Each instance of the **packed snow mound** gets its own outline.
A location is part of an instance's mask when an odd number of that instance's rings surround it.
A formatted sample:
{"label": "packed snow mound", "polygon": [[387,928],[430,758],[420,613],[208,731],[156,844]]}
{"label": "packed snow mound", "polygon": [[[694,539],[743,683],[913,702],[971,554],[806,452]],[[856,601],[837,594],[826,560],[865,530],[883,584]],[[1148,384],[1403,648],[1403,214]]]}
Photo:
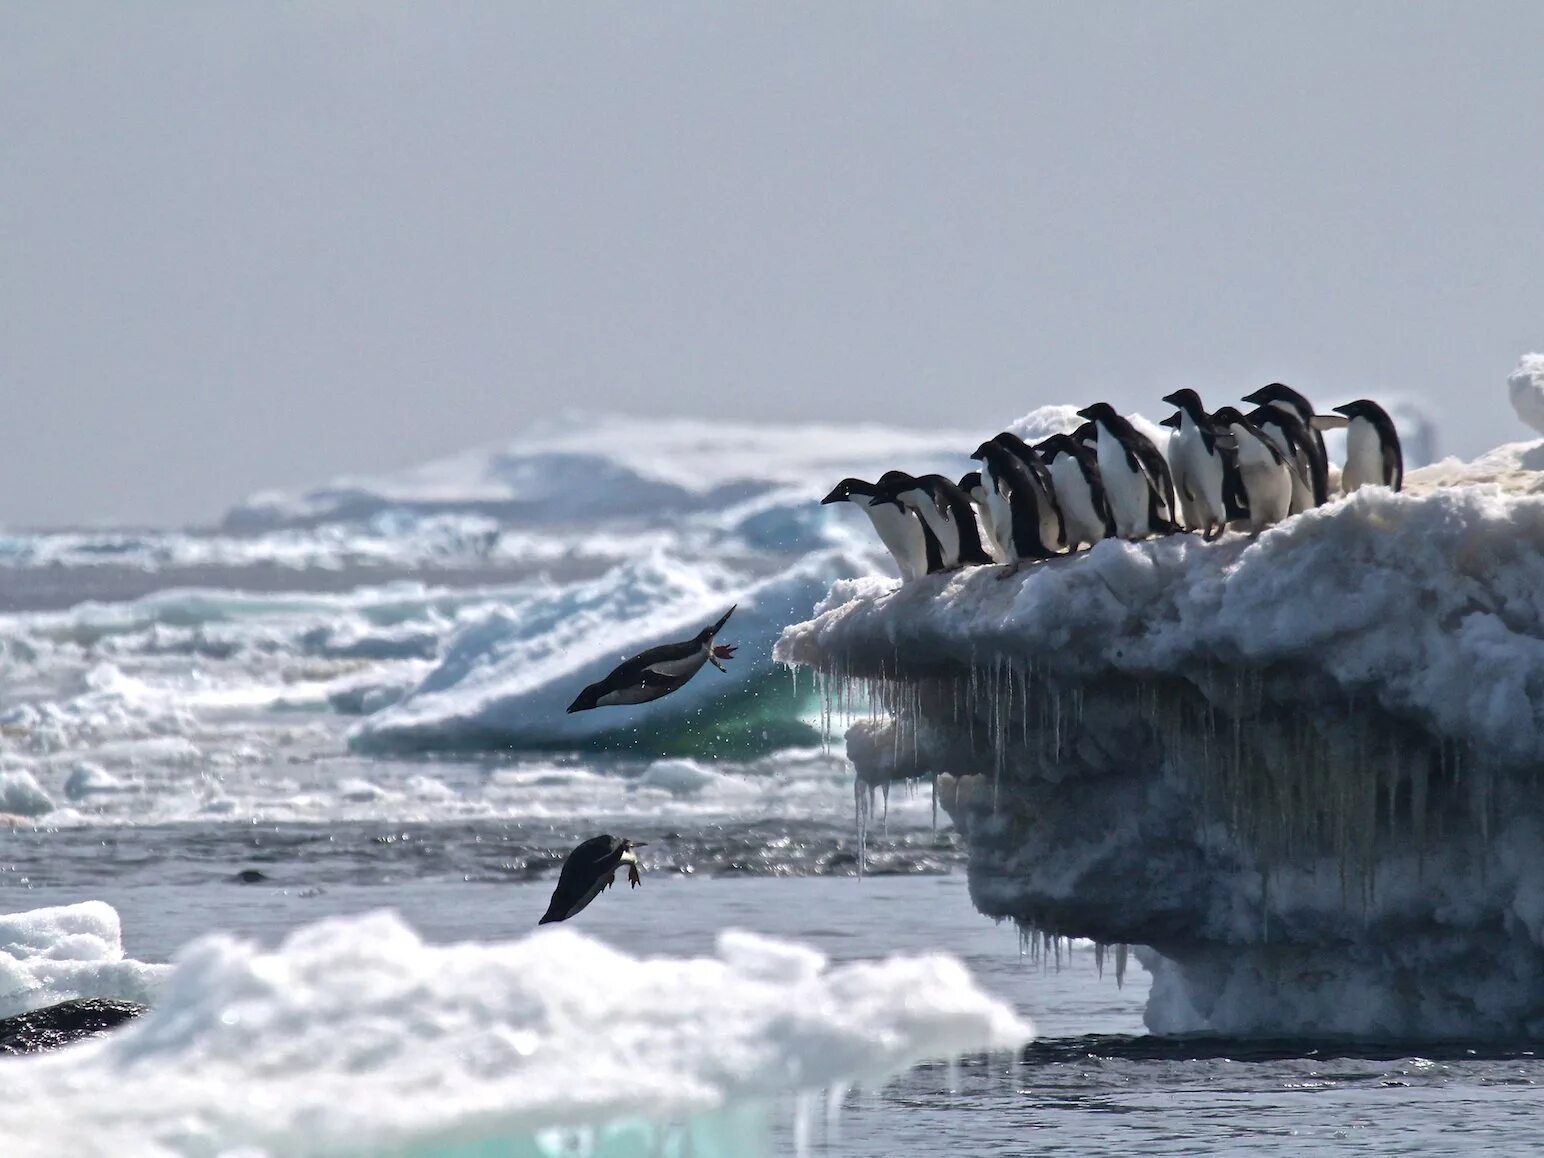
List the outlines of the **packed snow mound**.
{"label": "packed snow mound", "polygon": [[1522,421],[1536,431],[1544,434],[1544,354],[1532,353],[1522,357],[1517,368],[1508,379],[1509,396],[1514,409]]}
{"label": "packed snow mound", "polygon": [[1544,440],[1503,445],[1467,462],[1451,457],[1405,474],[1404,489],[1405,493],[1422,494],[1449,487],[1468,486],[1493,486],[1508,494],[1544,494]]}
{"label": "packed snow mound", "polygon": [[473,513],[530,525],[646,519],[721,508],[778,490],[793,489],[808,497],[848,475],[877,474],[898,465],[919,474],[941,459],[955,460],[977,444],[964,433],[913,431],[881,426],[745,424],[616,416],[571,416],[543,424],[499,448],[474,450],[388,475],[343,479],[301,494],[269,492],[254,496],[226,515],[227,529],[256,529],[365,519],[387,509],[431,513]]}
{"label": "packed snow mound", "polygon": [[118,914],[111,906],[97,900],[0,916],[0,1017],[8,1017],[76,998],[112,998],[144,1003],[152,999],[168,967],[139,962],[125,957]]}
{"label": "packed snow mound", "polygon": [[[475,749],[567,749],[603,746],[609,751],[684,754],[763,749],[814,742],[815,734],[801,719],[801,704],[788,677],[772,662],[771,649],[783,624],[807,614],[835,579],[865,572],[869,568],[841,552],[812,554],[772,578],[750,583],[739,572],[702,561],[685,565],[659,553],[592,582],[551,589],[548,596],[490,612],[451,639],[438,665],[407,696],[360,722],[350,741],[360,751]],[[680,690],[651,703],[567,714],[567,707],[584,687],[603,678],[622,660],[656,644],[690,638],[732,605],[738,605],[719,641],[739,645],[727,676],[708,666]]]}
{"label": "packed snow mound", "polygon": [[762,1153],[765,1105],[781,1095],[880,1078],[921,1060],[1022,1045],[1033,1031],[1008,1008],[980,991],[961,963],[941,955],[836,965],[808,949],[743,933],[722,933],[714,957],[635,958],[568,929],[545,929],[514,942],[428,945],[391,913],[326,921],[293,933],[272,953],[223,935],[206,937],[182,951],[154,1009],[130,1027],[62,1054],[4,1064],[7,1096],[0,1110],[0,1132],[14,1156],[69,1153],[312,1155],[582,1152],[599,1156],[653,1153],[669,1123],[695,1155]]}

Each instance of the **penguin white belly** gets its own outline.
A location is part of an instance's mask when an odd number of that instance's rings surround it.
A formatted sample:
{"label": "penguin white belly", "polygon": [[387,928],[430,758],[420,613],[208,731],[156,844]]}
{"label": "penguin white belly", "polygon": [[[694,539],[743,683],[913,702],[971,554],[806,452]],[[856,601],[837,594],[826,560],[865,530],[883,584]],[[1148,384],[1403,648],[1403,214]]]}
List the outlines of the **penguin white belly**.
{"label": "penguin white belly", "polygon": [[1266,424],[1260,428],[1288,461],[1295,464],[1296,469],[1291,471],[1292,495],[1289,513],[1296,514],[1313,508],[1315,504],[1312,490],[1308,480],[1311,474],[1311,465],[1304,454],[1293,454],[1280,427]]}
{"label": "penguin white belly", "polygon": [[1065,549],[1064,534],[1064,519],[1058,515],[1058,508],[1053,495],[1046,492],[1036,478],[1032,481],[1036,494],[1036,503],[1039,515],[1039,533],[1041,544],[1048,551],[1057,552]]}
{"label": "penguin white belly", "polygon": [[1192,436],[1187,446],[1187,484],[1194,497],[1199,529],[1208,531],[1226,526],[1227,510],[1224,495],[1225,472],[1223,460],[1216,451],[1209,451],[1200,431],[1191,425]]}
{"label": "penguin white belly", "polygon": [[1238,446],[1238,461],[1240,473],[1250,508],[1250,527],[1257,532],[1286,518],[1290,511],[1292,494],[1291,473],[1288,467],[1271,454],[1270,449],[1243,428],[1235,426],[1233,430]]}
{"label": "penguin white belly", "polygon": [[1097,445],[1097,458],[1106,495],[1118,536],[1128,539],[1144,538],[1149,534],[1149,487],[1144,473],[1128,464],[1125,448],[1101,427]]}
{"label": "penguin white belly", "polygon": [[1017,562],[1018,554],[1012,532],[1013,522],[1011,508],[1008,500],[989,468],[984,467],[982,472],[986,499],[996,533],[1003,560],[1007,562]]}
{"label": "penguin white belly", "polygon": [[999,535],[993,513],[987,499],[985,490],[979,487],[973,487],[969,495],[978,517],[983,547],[994,559],[1001,561],[1007,558],[1002,539]]}
{"label": "penguin white belly", "polygon": [[1348,425],[1346,440],[1346,463],[1341,477],[1343,491],[1348,495],[1365,485],[1384,485],[1382,443],[1374,424],[1362,418],[1353,418]]}
{"label": "penguin white belly", "polygon": [[943,566],[947,568],[958,567],[960,560],[960,536],[959,529],[950,515],[940,511],[930,495],[921,490],[909,490],[898,495],[915,515],[925,521],[938,540]]}
{"label": "penguin white belly", "polygon": [[1191,440],[1182,428],[1172,432],[1169,439],[1166,456],[1169,463],[1179,505],[1182,524],[1188,529],[1197,530],[1205,529],[1198,503],[1198,498],[1194,496],[1190,478],[1189,454]]}
{"label": "penguin white belly", "polygon": [[896,562],[903,580],[910,580],[926,572],[926,545],[921,526],[914,516],[889,503],[873,506],[861,500],[858,504],[867,513],[879,537]]}
{"label": "penguin white belly", "polygon": [[1056,500],[1061,510],[1066,526],[1067,545],[1072,548],[1081,543],[1094,544],[1105,536],[1105,525],[1094,509],[1092,492],[1077,461],[1069,454],[1060,454],[1050,465]]}
{"label": "penguin white belly", "polygon": [[709,649],[705,647],[682,658],[657,661],[648,665],[649,670],[661,675],[676,677],[690,677],[702,668],[708,659]]}

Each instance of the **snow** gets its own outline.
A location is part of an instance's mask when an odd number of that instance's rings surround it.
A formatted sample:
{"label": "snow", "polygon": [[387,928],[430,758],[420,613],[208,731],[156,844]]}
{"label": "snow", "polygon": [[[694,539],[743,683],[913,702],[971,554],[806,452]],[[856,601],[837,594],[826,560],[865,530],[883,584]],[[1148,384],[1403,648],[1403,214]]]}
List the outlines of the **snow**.
{"label": "snow", "polygon": [[1012,1049],[1029,1039],[1032,1027],[979,989],[957,960],[935,955],[833,965],[813,950],[744,933],[724,932],[712,957],[638,959],[569,929],[545,929],[510,942],[430,945],[390,912],[303,927],[272,951],[223,935],[206,936],[181,952],[150,1014],[109,1036],[51,1056],[5,1062],[0,1128],[11,1155],[236,1153],[251,1155],[510,1153],[582,1152],[598,1156],[651,1153],[669,1122],[697,1155],[762,1153],[771,1101],[782,1095],[880,1079],[917,1061],[984,1049]]}
{"label": "snow", "polygon": [[32,818],[43,816],[54,810],[55,805],[51,798],[46,794],[29,770],[0,771],[0,814]]}
{"label": "snow", "polygon": [[869,784],[938,774],[938,800],[968,838],[973,899],[985,914],[1017,920],[1025,932],[1148,946],[1155,978],[1148,1025],[1163,1031],[1461,1036],[1544,1032],[1544,902],[1544,811],[1534,778],[1544,762],[1544,504],[1536,475],[1544,444],[1516,444],[1468,464],[1447,462],[1413,473],[1407,494],[1374,488],[1289,520],[1252,540],[1234,532],[1209,545],[1190,535],[1137,544],[1115,541],[1011,575],[996,567],[930,577],[904,587],[873,577],[839,581],[811,619],[787,628],[774,650],[777,659],[814,670],[857,768]]}
{"label": "snow", "polygon": [[0,1017],[8,1017],[75,998],[115,998],[144,1003],[153,997],[168,967],[137,962],[124,956],[118,913],[100,900],[0,916]]}

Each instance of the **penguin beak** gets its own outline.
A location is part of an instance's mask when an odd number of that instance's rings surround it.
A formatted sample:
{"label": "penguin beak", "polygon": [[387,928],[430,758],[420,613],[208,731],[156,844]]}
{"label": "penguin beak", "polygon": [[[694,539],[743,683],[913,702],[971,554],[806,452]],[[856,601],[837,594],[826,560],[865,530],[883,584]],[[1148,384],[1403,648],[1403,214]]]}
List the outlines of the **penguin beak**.
{"label": "penguin beak", "polygon": [[1252,392],[1249,394],[1242,396],[1241,401],[1263,406],[1264,401],[1260,396],[1263,392],[1263,388]]}
{"label": "penguin beak", "polygon": [[831,504],[848,500],[848,496],[843,487],[839,485],[828,494],[821,500],[821,505]]}
{"label": "penguin beak", "polygon": [[1335,413],[1349,416],[1350,404],[1344,404],[1340,406],[1336,406],[1331,408]]}
{"label": "penguin beak", "polygon": [[1178,407],[1181,405],[1178,399],[1178,391],[1165,396],[1161,400],[1167,403]]}
{"label": "penguin beak", "polygon": [[710,628],[709,635],[716,635],[725,625],[735,610],[738,604],[730,606],[732,607]]}
{"label": "penguin beak", "polygon": [[[1181,414],[1177,410],[1175,413],[1160,421],[1160,425],[1177,430],[1181,427]],[[1167,397],[1164,401],[1170,401]]]}

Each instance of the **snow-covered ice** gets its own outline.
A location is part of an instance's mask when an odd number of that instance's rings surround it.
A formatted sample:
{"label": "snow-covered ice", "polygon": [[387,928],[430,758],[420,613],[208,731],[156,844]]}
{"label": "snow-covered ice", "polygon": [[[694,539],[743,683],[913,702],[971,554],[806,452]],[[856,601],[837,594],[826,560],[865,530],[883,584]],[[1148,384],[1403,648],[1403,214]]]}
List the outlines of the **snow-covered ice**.
{"label": "snow-covered ice", "polygon": [[1148,1016],[1153,1029],[1449,1036],[1544,1032],[1544,823],[1536,776],[1544,761],[1544,499],[1535,495],[1544,444],[1517,444],[1466,465],[1449,461],[1412,473],[1408,494],[1375,489],[1292,519],[1252,540],[1235,533],[1209,545],[1190,535],[1134,545],[1113,540],[1007,578],[996,568],[932,577],[904,587],[872,577],[838,582],[813,618],[783,632],[777,658],[816,670],[837,717],[856,716],[847,747],[866,780],[939,774],[939,800],[969,837],[972,893],[979,908],[1030,930],[1150,946],[1155,980]]}
{"label": "snow-covered ice", "polygon": [[0,1128],[9,1155],[140,1155],[547,1154],[575,1146],[593,1156],[643,1154],[669,1137],[700,1157],[764,1154],[773,1102],[783,1096],[882,1078],[920,1060],[1022,1045],[1033,1032],[1011,1009],[984,994],[957,960],[935,955],[833,965],[813,950],[744,933],[723,932],[714,956],[634,958],[569,929],[545,929],[514,942],[429,945],[396,916],[384,912],[303,927],[271,952],[221,934],[203,938],[180,952],[151,1013],[109,1036],[51,1056],[5,1062]]}
{"label": "snow-covered ice", "polygon": [[1508,379],[1509,396],[1514,409],[1521,420],[1536,431],[1544,434],[1544,354],[1532,353],[1522,357],[1517,368]]}
{"label": "snow-covered ice", "polygon": [[124,956],[119,916],[111,906],[99,901],[0,915],[0,1017],[8,1017],[75,998],[113,998],[145,1003],[153,998],[168,967],[135,961]]}

